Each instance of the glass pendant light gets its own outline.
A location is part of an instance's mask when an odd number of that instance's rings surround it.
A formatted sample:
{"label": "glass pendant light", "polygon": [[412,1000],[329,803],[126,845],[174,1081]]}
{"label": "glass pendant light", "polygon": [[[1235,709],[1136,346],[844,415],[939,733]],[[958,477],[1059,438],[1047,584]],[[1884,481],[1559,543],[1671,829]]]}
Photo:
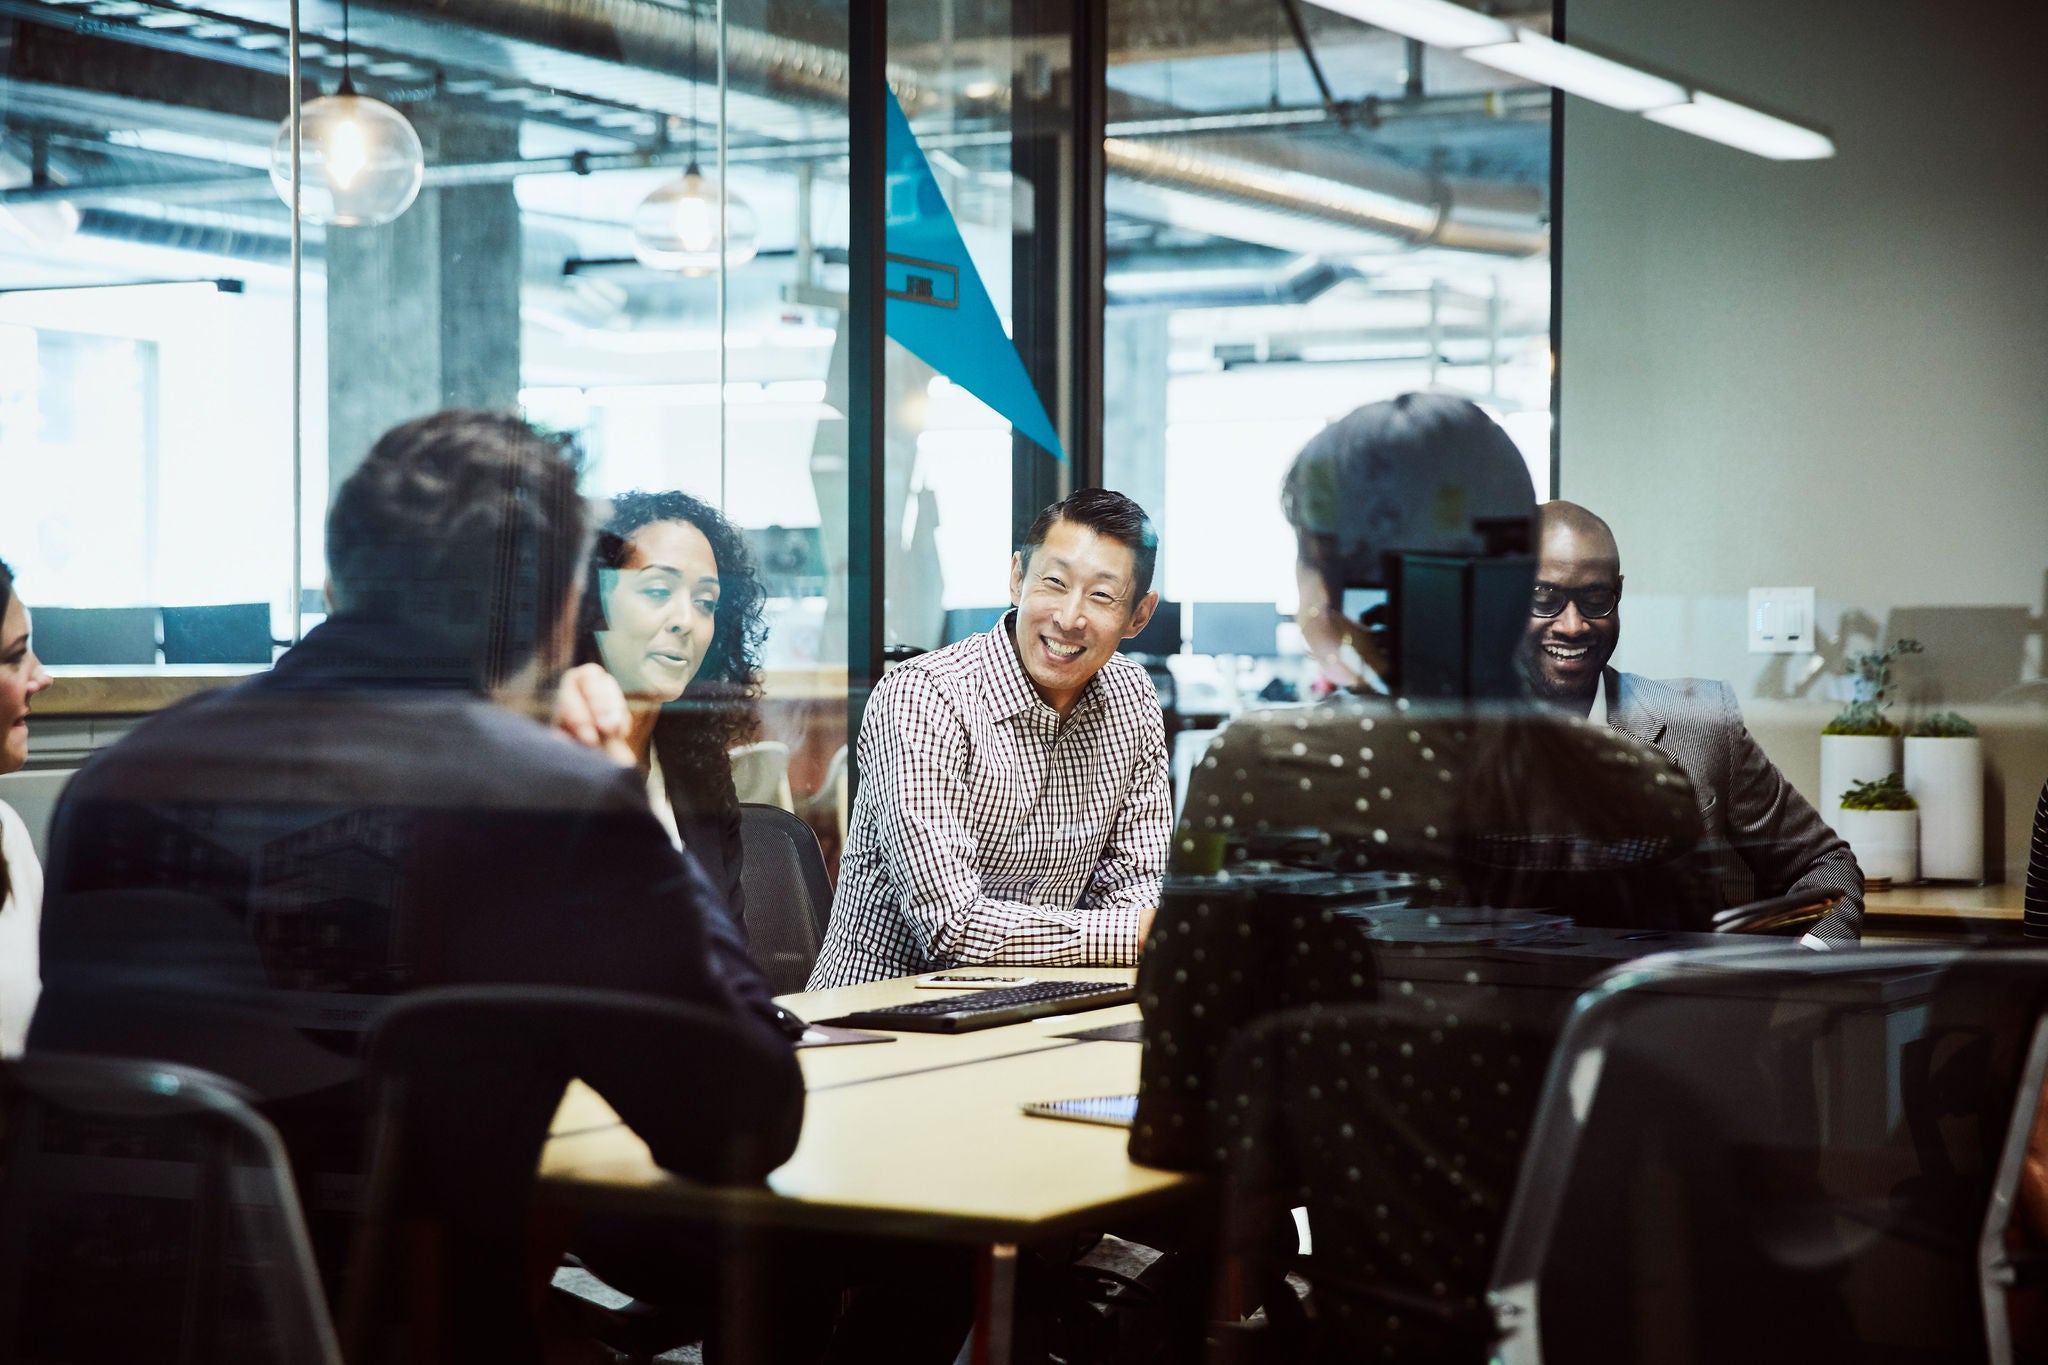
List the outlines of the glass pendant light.
{"label": "glass pendant light", "polygon": [[720,185],[717,179],[705,176],[693,158],[680,178],[664,183],[644,198],[634,211],[631,223],[635,256],[647,267],[700,276],[716,270],[722,257],[726,269],[736,269],[751,260],[756,252],[757,223],[752,207],[731,191],[726,192],[723,232],[719,220]]}
{"label": "glass pendant light", "polygon": [[697,15],[691,11],[691,77],[690,158],[682,176],[657,187],[640,202],[631,218],[635,258],[650,268],[676,271],[698,277],[717,270],[722,261],[728,271],[744,265],[756,255],[757,219],[749,204],[728,188],[723,191],[724,215],[720,222],[721,183],[717,178],[703,175],[696,156]]}
{"label": "glass pendant light", "polygon": [[[378,100],[356,94],[351,77],[348,4],[343,0],[343,73],[336,95],[313,99],[301,108],[300,211],[304,221],[333,226],[374,226],[392,222],[415,201],[424,180],[424,150],[416,130],[398,110]],[[270,172],[273,185],[288,205],[291,201],[292,128],[289,117],[280,127],[272,146]]]}

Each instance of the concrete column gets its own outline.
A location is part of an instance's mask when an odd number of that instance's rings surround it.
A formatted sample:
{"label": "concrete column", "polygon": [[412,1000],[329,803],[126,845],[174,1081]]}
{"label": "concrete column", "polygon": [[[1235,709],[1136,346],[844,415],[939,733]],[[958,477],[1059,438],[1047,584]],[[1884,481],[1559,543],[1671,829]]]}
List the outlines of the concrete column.
{"label": "concrete column", "polygon": [[1169,337],[1167,310],[1152,308],[1119,308],[1106,311],[1104,326],[1104,485],[1136,500],[1151,516],[1163,544],[1170,533],[1166,524],[1166,440]]}
{"label": "concrete column", "polygon": [[[397,423],[451,406],[509,410],[516,404],[520,382],[521,221],[510,183],[424,191],[396,221],[377,228],[328,228],[325,237],[328,379],[329,490],[350,476],[378,435]],[[408,111],[425,145],[428,164],[516,158],[518,130],[510,123]]]}

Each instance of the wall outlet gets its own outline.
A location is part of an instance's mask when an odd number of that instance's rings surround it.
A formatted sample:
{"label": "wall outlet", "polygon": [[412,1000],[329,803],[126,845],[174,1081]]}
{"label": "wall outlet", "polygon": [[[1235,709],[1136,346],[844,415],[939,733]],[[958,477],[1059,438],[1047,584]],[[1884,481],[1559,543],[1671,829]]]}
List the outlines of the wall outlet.
{"label": "wall outlet", "polygon": [[1754,653],[1808,653],[1814,649],[1815,590],[1810,587],[1766,587],[1749,590],[1748,625],[1748,651]]}

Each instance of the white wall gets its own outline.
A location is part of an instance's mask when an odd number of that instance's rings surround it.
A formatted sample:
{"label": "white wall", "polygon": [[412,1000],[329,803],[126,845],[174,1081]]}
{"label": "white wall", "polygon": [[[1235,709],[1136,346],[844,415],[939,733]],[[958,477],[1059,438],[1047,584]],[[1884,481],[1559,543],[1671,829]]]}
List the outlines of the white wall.
{"label": "white wall", "polygon": [[[1562,189],[1561,494],[1595,508],[1616,526],[1628,578],[1621,666],[1654,675],[1712,675],[1735,683],[1757,733],[1801,790],[1815,796],[1819,728],[1834,708],[1826,686],[1840,652],[1904,630],[1923,635],[1933,651],[1904,674],[1916,704],[1954,704],[1983,722],[2003,793],[2005,863],[2023,867],[2027,827],[2048,762],[2039,634],[2048,552],[2048,129],[2038,110],[2048,20],[2041,5],[1931,6],[1912,0],[1714,0],[1569,0],[1570,38],[1832,131],[1840,154],[1821,163],[1773,163],[1574,100],[1567,109]],[[1745,652],[1743,617],[1750,586],[1813,584],[1819,595],[1823,670]],[[1998,613],[1901,613],[1917,607],[2006,608]]]}

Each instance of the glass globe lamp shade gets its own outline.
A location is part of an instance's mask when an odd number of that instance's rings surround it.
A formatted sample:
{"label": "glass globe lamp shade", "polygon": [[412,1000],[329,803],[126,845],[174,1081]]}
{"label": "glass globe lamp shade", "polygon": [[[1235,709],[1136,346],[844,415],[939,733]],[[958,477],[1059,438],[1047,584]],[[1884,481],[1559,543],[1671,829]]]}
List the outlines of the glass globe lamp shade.
{"label": "glass globe lamp shade", "polygon": [[693,162],[682,177],[659,186],[637,205],[631,220],[635,256],[649,268],[677,271],[690,275],[705,275],[718,269],[722,255],[726,269],[736,269],[752,259],[757,249],[757,220],[751,207],[740,196],[727,191],[724,231],[719,230],[719,180],[705,176]]}
{"label": "glass globe lamp shade", "polygon": [[[333,226],[374,226],[392,222],[415,201],[424,179],[424,151],[418,134],[401,112],[377,100],[348,92],[306,102],[301,112],[301,215],[306,221]],[[291,125],[286,119],[273,141],[270,172],[274,187],[288,205],[291,199]]]}

